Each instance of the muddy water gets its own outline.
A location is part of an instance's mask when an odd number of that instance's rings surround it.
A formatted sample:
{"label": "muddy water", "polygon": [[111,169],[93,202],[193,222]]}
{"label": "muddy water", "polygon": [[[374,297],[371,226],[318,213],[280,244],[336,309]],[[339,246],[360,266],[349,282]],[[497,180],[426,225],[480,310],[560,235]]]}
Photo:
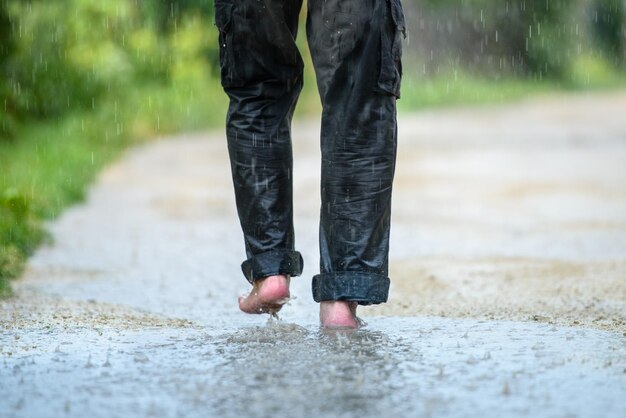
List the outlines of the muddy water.
{"label": "muddy water", "polygon": [[247,416],[329,416],[346,417],[390,415],[397,416],[591,416],[618,417],[626,415],[626,347],[622,338],[603,331],[554,327],[549,325],[428,318],[373,319],[367,328],[356,331],[323,331],[315,325],[301,325],[272,321],[264,325],[241,328],[233,325],[230,329],[205,327],[123,330],[72,329],[62,333],[27,333],[17,340],[6,334],[2,335],[3,359],[0,369],[3,416],[26,417],[91,417],[162,416],[166,417]]}
{"label": "muddy water", "polygon": [[400,122],[400,150],[394,200],[391,261],[392,290],[389,304],[359,311],[370,325],[356,332],[322,332],[316,324],[317,308],[310,296],[310,277],[316,273],[318,197],[319,161],[316,122],[294,126],[296,236],[306,262],[303,277],[292,280],[293,299],[281,314],[281,323],[238,313],[235,299],[249,289],[238,268],[244,251],[233,202],[225,142],[221,134],[182,137],[137,148],[103,173],[84,204],[68,211],[49,227],[56,242],[34,255],[13,299],[0,301],[0,417],[117,416],[339,416],[535,416],[626,417],[626,127],[622,115],[626,100],[622,93],[596,96],[555,98],[503,107],[441,111],[407,116]]}

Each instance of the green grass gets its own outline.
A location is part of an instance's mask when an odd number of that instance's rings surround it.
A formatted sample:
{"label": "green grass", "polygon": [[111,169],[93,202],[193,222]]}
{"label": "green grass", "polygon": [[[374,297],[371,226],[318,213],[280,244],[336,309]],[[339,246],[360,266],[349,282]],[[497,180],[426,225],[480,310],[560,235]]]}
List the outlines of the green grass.
{"label": "green grass", "polygon": [[535,94],[554,91],[556,85],[543,82],[534,82],[526,80],[508,79],[493,81],[472,77],[466,75],[458,76],[443,76],[424,80],[416,78],[403,78],[402,96],[398,103],[399,111],[406,111],[443,106],[462,105],[473,105],[504,102],[523,98]]}
{"label": "green grass", "polygon": [[626,75],[601,58],[584,55],[579,55],[573,62],[568,76],[561,80],[538,80],[518,78],[505,78],[491,79],[483,78],[460,71],[451,71],[438,76],[426,78],[410,73],[405,73],[402,83],[402,98],[398,102],[399,111],[411,111],[442,106],[490,104],[508,102],[542,94],[561,92],[576,92],[592,90],[610,90],[626,88]]}
{"label": "green grass", "polygon": [[225,116],[226,100],[217,82],[207,81],[203,86],[145,86],[130,92],[123,102],[111,101],[105,103],[96,110],[73,113],[58,120],[42,121],[25,124],[17,130],[14,140],[0,140],[0,295],[10,294],[9,280],[18,276],[22,272],[25,260],[46,238],[43,221],[58,216],[65,207],[83,199],[88,186],[94,179],[100,169],[115,158],[130,145],[168,133],[201,129],[221,125]]}

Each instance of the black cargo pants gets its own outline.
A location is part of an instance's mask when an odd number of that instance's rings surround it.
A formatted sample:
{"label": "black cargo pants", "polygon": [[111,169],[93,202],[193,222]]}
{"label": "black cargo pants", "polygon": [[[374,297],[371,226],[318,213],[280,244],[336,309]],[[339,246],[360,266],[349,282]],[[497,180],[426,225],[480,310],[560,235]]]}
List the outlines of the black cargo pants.
{"label": "black cargo pants", "polygon": [[[387,301],[389,285],[388,260],[392,183],[395,166],[397,135],[396,108],[401,76],[401,35],[406,31],[400,0],[308,0],[307,34],[323,108],[321,143],[322,158],[320,242],[320,273],[312,279],[314,301],[345,300],[368,305]],[[226,130],[238,213],[245,240],[247,259],[242,265],[243,274],[251,282],[272,275],[281,274],[299,276],[304,262],[294,246],[292,174],[291,119],[303,82],[303,62],[295,43],[302,0],[215,0],[215,20],[220,33],[220,59],[222,84],[230,99]]]}

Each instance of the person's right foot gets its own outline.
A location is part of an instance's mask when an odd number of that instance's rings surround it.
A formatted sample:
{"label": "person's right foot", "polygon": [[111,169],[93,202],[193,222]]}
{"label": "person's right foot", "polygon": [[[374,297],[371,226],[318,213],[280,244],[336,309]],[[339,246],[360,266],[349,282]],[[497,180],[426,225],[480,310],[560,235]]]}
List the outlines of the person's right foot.
{"label": "person's right foot", "polygon": [[359,328],[360,322],[356,315],[356,309],[358,305],[356,302],[340,301],[324,301],[320,303],[320,321],[322,326],[328,328]]}
{"label": "person's right foot", "polygon": [[252,290],[248,296],[239,298],[239,306],[242,312],[253,314],[258,314],[267,313],[274,314],[280,310],[285,303],[289,300],[290,294],[289,289],[290,277],[285,275],[271,276],[255,281]]}

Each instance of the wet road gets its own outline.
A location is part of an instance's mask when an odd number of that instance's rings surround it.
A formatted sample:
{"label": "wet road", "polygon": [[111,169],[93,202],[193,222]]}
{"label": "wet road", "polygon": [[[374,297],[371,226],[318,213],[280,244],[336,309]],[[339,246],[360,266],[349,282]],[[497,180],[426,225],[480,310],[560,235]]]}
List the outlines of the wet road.
{"label": "wet road", "polygon": [[369,326],[356,332],[325,332],[319,329],[309,287],[317,262],[317,234],[319,159],[316,122],[299,122],[294,128],[297,243],[305,258],[304,276],[293,281],[294,298],[281,314],[281,321],[247,316],[236,311],[236,298],[248,289],[239,272],[243,249],[234,208],[224,141],[220,134],[195,135],[152,143],[135,149],[103,173],[84,205],[73,208],[49,227],[56,242],[35,254],[23,279],[16,283],[17,298],[0,302],[0,417],[156,416],[383,416],[523,416],[622,417],[626,415],[626,146],[625,95],[607,94],[581,97],[566,96],[500,107],[438,111],[404,116],[401,121],[399,162],[394,201],[391,263],[392,290],[390,304],[362,311]]}

